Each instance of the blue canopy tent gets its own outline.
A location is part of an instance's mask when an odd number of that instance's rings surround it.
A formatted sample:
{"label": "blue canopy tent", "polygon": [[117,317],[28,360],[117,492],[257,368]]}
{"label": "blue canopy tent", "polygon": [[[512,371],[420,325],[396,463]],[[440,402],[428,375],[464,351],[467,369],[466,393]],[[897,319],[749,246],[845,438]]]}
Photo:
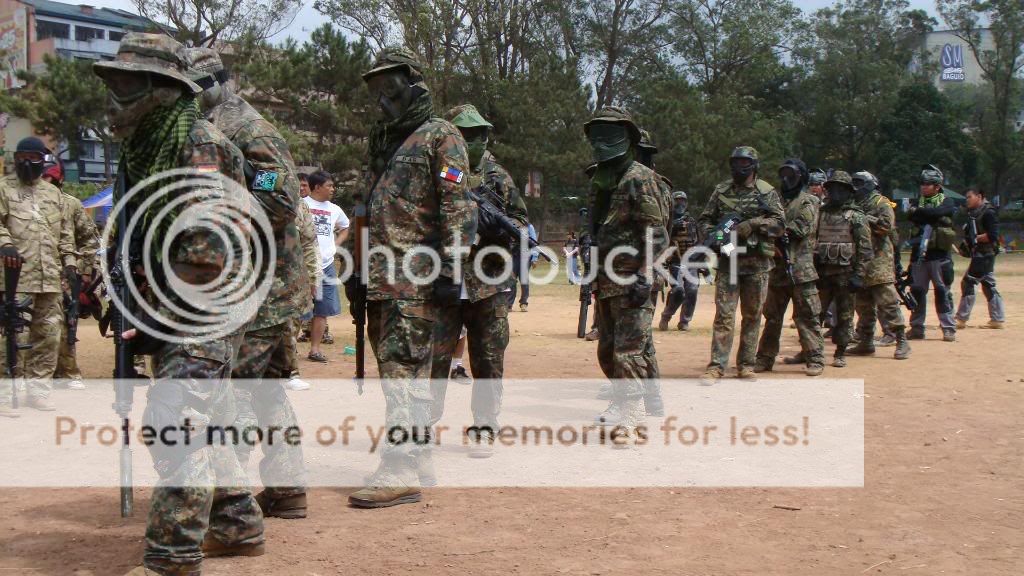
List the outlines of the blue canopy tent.
{"label": "blue canopy tent", "polygon": [[113,187],[111,186],[100,191],[82,202],[84,209],[96,210],[93,217],[98,226],[104,226],[112,207],[112,199]]}

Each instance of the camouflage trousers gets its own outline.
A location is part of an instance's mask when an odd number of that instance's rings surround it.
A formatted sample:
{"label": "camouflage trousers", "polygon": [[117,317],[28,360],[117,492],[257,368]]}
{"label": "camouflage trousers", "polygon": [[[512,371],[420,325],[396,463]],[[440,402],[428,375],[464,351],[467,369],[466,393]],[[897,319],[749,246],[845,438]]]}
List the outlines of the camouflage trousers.
{"label": "camouflage trousers", "polygon": [[62,316],[61,328],[62,326],[57,362],[54,374],[55,379],[81,380],[83,377],[77,363],[76,350],[68,343],[68,332],[67,323],[63,321]]}
{"label": "camouflage trousers", "polygon": [[260,476],[270,498],[281,498],[305,493],[306,473],[301,445],[290,445],[283,441],[281,430],[298,429],[297,418],[283,385],[291,373],[291,366],[287,351],[289,342],[294,336],[292,321],[280,324],[246,332],[238,351],[232,370],[234,393],[238,414],[236,426],[239,431],[256,430],[262,433],[262,441],[242,441],[235,445],[235,451],[241,464],[245,467],[256,444],[262,448],[263,458],[260,463]]}
{"label": "camouflage trousers", "polygon": [[179,576],[200,574],[203,555],[201,546],[208,533],[226,546],[263,543],[263,516],[247,485],[248,480],[231,447],[228,435],[214,433],[236,420],[235,404],[229,374],[234,344],[227,338],[205,342],[183,345],[168,344],[153,357],[155,383],[149,390],[143,424],[157,430],[193,430],[188,436],[194,440],[185,447],[181,436],[170,435],[178,441],[174,447],[158,444],[149,447],[160,479],[153,491],[151,508],[147,520],[144,560],[145,567],[161,575]]}
{"label": "camouflage trousers", "polygon": [[[17,374],[24,376],[28,397],[47,398],[52,390],[52,378],[56,367],[63,316],[61,310],[61,293],[40,293],[26,294],[18,293],[19,301],[27,301],[31,311],[31,325],[18,336],[18,344],[32,346],[19,352]],[[10,386],[0,386],[0,405],[10,405],[12,400]],[[6,371],[6,356],[2,363]]]}
{"label": "camouflage trousers", "polygon": [[460,305],[438,309],[438,317],[433,328],[433,344],[430,388],[433,400],[430,423],[431,427],[440,420],[443,414],[451,360],[463,326],[467,328],[467,343],[473,382],[471,405],[475,427],[489,427],[496,432],[499,428],[498,419],[501,407],[503,389],[502,385],[504,354],[509,342],[508,301],[506,294],[500,293],[476,302],[462,300]]}
{"label": "camouflage trousers", "polygon": [[769,287],[763,310],[765,325],[758,345],[757,356],[757,363],[766,367],[773,367],[780,350],[780,340],[787,308],[791,299],[794,307],[793,318],[796,325],[803,355],[808,365],[824,365],[824,344],[819,320],[821,303],[815,282],[807,282],[795,285],[782,285]]}
{"label": "camouflage trousers", "polygon": [[835,323],[832,334],[832,341],[837,347],[837,356],[840,348],[844,350],[848,346],[852,335],[854,312],[854,294],[850,291],[849,282],[850,272],[823,276],[818,281],[822,309],[826,309],[835,302]]}
{"label": "camouflage trousers", "polygon": [[742,316],[740,331],[740,340],[736,358],[737,366],[753,368],[756,362],[758,338],[764,303],[767,296],[769,275],[767,271],[766,272],[737,276],[736,283],[730,282],[729,275],[724,273],[716,275],[716,314],[714,319],[711,358],[708,368],[717,368],[723,370],[727,367],[734,339],[734,335],[737,304]]}
{"label": "camouflage trousers", "polygon": [[599,364],[605,376],[612,380],[612,394],[614,398],[632,400],[651,394],[649,388],[656,386],[660,377],[653,340],[652,327],[654,304],[650,301],[642,307],[631,307],[625,295],[606,298],[598,298],[597,302],[599,334],[597,353]]}
{"label": "camouflage trousers", "polygon": [[889,282],[873,286],[865,287],[856,294],[855,301],[855,307],[858,317],[856,329],[862,341],[873,338],[876,321],[880,321],[885,330],[893,332],[905,328],[905,321],[900,307],[901,305],[895,286]]}
{"label": "camouflage trousers", "polygon": [[429,382],[432,357],[432,334],[437,312],[432,302],[421,300],[386,300],[367,302],[367,334],[376,359],[386,404],[385,423],[386,434],[382,449],[382,463],[378,471],[395,475],[405,482],[415,483],[416,460],[422,447],[429,442],[428,426],[431,418],[432,399]]}

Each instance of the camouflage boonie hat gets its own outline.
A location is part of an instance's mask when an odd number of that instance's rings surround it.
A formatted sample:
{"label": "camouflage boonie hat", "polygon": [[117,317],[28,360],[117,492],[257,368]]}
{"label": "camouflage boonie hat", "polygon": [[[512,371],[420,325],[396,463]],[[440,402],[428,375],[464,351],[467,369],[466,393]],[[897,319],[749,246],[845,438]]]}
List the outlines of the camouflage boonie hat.
{"label": "camouflage boonie hat", "polygon": [[493,128],[493,125],[483,118],[476,108],[471,104],[463,104],[450,109],[445,115],[445,119],[454,125],[459,128],[478,128],[480,127]]}
{"label": "camouflage boonie hat", "polygon": [[734,149],[729,159],[747,158],[755,162],[759,162],[759,154],[755,148],[748,146],[739,146]]}
{"label": "camouflage boonie hat", "polygon": [[826,186],[832,184],[842,184],[853,190],[852,178],[846,171],[835,170],[826,182]]}
{"label": "camouflage boonie hat", "polygon": [[934,184],[943,185],[944,177],[940,169],[933,165],[929,164],[922,167],[922,171],[920,177],[921,184]]}
{"label": "camouflage boonie hat", "polygon": [[607,106],[596,112],[593,118],[584,125],[584,133],[589,136],[589,130],[591,126],[597,123],[607,123],[625,125],[631,136],[631,140],[635,143],[639,143],[642,137],[641,130],[633,120],[631,115],[626,109],[615,106]]}
{"label": "camouflage boonie hat", "polygon": [[809,185],[823,185],[827,179],[827,175],[825,171],[819,168],[810,171],[809,176]]}
{"label": "camouflage boonie hat", "polygon": [[657,146],[653,144],[653,142],[649,132],[644,129],[640,129],[640,142],[636,145],[640,148],[652,153],[656,154],[658,150]]}
{"label": "camouflage boonie hat", "polygon": [[688,199],[687,195],[684,191],[680,190],[676,191],[672,193],[672,198],[673,200],[682,199]]}
{"label": "camouflage boonie hat", "polygon": [[361,75],[365,82],[372,76],[391,70],[400,69],[405,71],[414,80],[422,79],[422,64],[416,54],[412,51],[406,48],[400,47],[383,48],[377,55],[375,60],[370,70]]}
{"label": "camouflage boonie hat", "polygon": [[227,74],[221,58],[218,52],[210,48],[197,47],[186,49],[186,55],[188,59],[189,67],[187,72],[190,79],[205,89],[212,87],[214,80],[222,83],[227,80]]}
{"label": "camouflage boonie hat", "polygon": [[189,65],[184,46],[169,36],[162,34],[140,33],[131,32],[125,35],[121,41],[116,58],[112,61],[101,61],[93,64],[93,72],[102,79],[106,79],[106,74],[110,72],[149,73],[165,77],[177,81],[194,93],[201,93],[203,89],[185,75]]}

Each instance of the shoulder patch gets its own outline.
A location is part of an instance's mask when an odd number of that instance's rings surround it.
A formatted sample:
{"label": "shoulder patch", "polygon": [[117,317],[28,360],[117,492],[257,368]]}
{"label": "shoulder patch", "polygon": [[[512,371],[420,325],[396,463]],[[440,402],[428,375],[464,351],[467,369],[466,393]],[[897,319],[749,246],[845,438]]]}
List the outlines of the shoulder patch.
{"label": "shoulder patch", "polygon": [[202,173],[209,173],[218,172],[219,168],[217,164],[207,163],[199,164],[194,167],[197,172]]}
{"label": "shoulder patch", "polygon": [[456,168],[449,166],[444,166],[439,175],[442,180],[453,182],[458,184],[462,182],[464,178],[464,173]]}
{"label": "shoulder patch", "polygon": [[279,177],[277,172],[273,171],[259,170],[253,179],[252,186],[253,190],[260,191],[270,192],[275,191]]}

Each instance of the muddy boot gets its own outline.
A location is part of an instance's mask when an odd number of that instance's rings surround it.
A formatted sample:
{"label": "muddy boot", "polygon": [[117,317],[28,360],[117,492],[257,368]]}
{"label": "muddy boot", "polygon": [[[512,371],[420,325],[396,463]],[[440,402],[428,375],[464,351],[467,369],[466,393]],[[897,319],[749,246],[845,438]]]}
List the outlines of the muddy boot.
{"label": "muddy boot", "polygon": [[437,479],[433,461],[431,449],[421,449],[417,457],[417,473],[420,485],[423,487],[433,487],[437,485]]}
{"label": "muddy boot", "polygon": [[754,367],[748,366],[740,366],[737,370],[737,378],[744,380],[756,381],[757,377]]}
{"label": "muddy boot", "polygon": [[700,385],[705,386],[711,386],[716,384],[723,378],[724,374],[721,368],[715,367],[714,366],[708,368],[701,378],[700,381]]}
{"label": "muddy boot", "polygon": [[868,356],[876,353],[874,341],[873,332],[867,332],[860,335],[860,337],[855,347],[848,351],[849,354],[859,356]]}
{"label": "muddy boot", "polygon": [[267,490],[263,490],[254,497],[263,512],[264,517],[273,517],[285,519],[300,519],[307,517],[307,501],[306,494],[301,494],[279,498],[274,498],[268,494]]}
{"label": "muddy boot", "polygon": [[783,364],[788,365],[798,365],[805,364],[806,360],[803,351],[793,356],[785,357],[783,360]]}
{"label": "muddy boot", "polygon": [[820,364],[808,364],[805,368],[805,375],[810,377],[814,377],[822,375],[824,371],[824,366]]}
{"label": "muddy boot", "polygon": [[222,543],[218,540],[208,531],[202,544],[202,551],[205,558],[238,556],[236,557],[253,557],[262,556],[265,552],[265,545],[263,542],[247,544],[242,544],[230,546]]}
{"label": "muddy boot", "polygon": [[847,366],[847,363],[845,358],[846,350],[846,346],[837,346],[834,355],[832,366],[838,368],[843,368]]}
{"label": "muddy boot", "polygon": [[909,358],[911,353],[911,348],[906,337],[905,328],[900,328],[895,330],[895,334],[896,348],[894,354],[894,359],[901,360],[905,360]]}
{"label": "muddy boot", "polygon": [[668,331],[669,327],[670,318],[662,316],[659,321],[658,328],[659,331]]}

